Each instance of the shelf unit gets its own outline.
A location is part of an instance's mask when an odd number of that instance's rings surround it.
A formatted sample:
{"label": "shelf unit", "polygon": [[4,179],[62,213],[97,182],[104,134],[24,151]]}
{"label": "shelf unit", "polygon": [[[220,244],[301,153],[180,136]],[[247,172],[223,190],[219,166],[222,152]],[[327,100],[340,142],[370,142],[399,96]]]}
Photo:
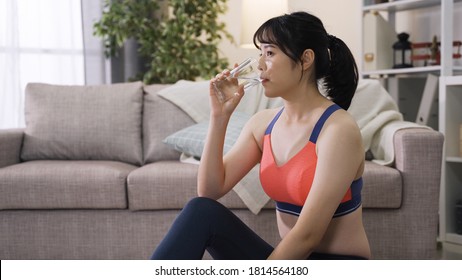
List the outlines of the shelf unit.
{"label": "shelf unit", "polygon": [[440,130],[445,136],[444,155],[442,169],[442,185],[440,199],[440,240],[443,241],[462,245],[462,234],[456,232],[457,228],[456,221],[456,202],[462,199],[462,152],[460,143],[461,139],[460,131],[462,128],[462,76],[441,76],[439,82],[439,110],[444,113],[440,114],[439,123]]}
{"label": "shelf unit", "polygon": [[[454,29],[453,22],[454,22],[453,17],[454,3],[461,2],[462,0],[399,0],[378,4],[366,4],[372,1],[364,0],[363,3],[362,10],[363,14],[370,12],[384,12],[388,14],[388,21],[391,26],[396,27],[396,13],[404,11],[408,11],[433,7],[439,7],[441,15],[441,24],[440,28],[441,32],[440,37],[441,44],[440,48],[441,56],[441,61],[440,65],[434,66],[417,67],[402,69],[382,69],[370,71],[362,71],[362,75],[368,77],[374,77],[394,75],[436,73],[442,76],[452,76],[455,71],[462,71],[462,66],[454,66],[452,57],[453,49],[452,45]],[[364,62],[364,58],[362,55],[361,60],[361,66]]]}
{"label": "shelf unit", "polygon": [[[441,178],[439,239],[444,245],[446,244],[462,246],[462,233],[457,233],[456,216],[456,201],[462,199],[462,153],[460,145],[460,127],[462,123],[462,76],[453,76],[462,74],[462,66],[455,66],[452,56],[453,50],[452,42],[454,41],[454,4],[462,0],[391,0],[385,3],[375,4],[374,0],[364,0],[362,7],[363,15],[370,12],[379,12],[388,16],[387,21],[392,27],[396,27],[396,16],[401,12],[428,8],[432,7],[438,8],[441,15],[439,41],[441,41],[440,49],[441,55],[440,65],[408,68],[404,69],[381,69],[369,71],[362,71],[361,75],[366,78],[379,78],[389,82],[393,79],[399,79],[403,77],[425,77],[427,73],[440,76],[439,81],[438,104],[438,128],[445,136]],[[364,69],[364,54],[361,58],[361,69]],[[399,96],[398,92],[389,92],[393,97]],[[365,38],[363,33],[363,43]]]}

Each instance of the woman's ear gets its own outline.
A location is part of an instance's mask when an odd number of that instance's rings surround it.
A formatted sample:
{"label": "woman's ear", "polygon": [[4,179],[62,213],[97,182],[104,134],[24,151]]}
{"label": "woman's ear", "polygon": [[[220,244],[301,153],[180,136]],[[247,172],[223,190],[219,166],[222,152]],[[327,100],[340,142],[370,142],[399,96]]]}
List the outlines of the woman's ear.
{"label": "woman's ear", "polygon": [[302,65],[304,71],[308,69],[313,65],[315,57],[315,54],[313,50],[311,49],[307,49],[303,52],[302,56],[302,60],[303,64]]}

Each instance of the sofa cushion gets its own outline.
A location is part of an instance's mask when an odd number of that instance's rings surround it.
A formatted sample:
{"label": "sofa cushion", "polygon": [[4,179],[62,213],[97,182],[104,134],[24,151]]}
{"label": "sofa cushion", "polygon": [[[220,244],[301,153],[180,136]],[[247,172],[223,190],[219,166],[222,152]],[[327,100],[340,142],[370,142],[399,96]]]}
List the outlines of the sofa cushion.
{"label": "sofa cushion", "polygon": [[169,85],[150,85],[144,87],[145,95],[144,99],[143,120],[143,133],[144,155],[144,162],[145,164],[163,160],[179,160],[180,153],[177,151],[168,147],[163,141],[167,136],[175,132],[191,125],[195,124],[194,120],[178,107],[169,101],[168,101],[157,95],[158,91],[168,86]]}
{"label": "sofa cushion", "polygon": [[[128,178],[128,187],[129,209],[134,210],[180,209],[192,198],[197,196],[197,179],[198,165],[178,162],[180,161],[162,161],[149,164],[137,169],[131,173]],[[234,191],[232,191],[219,200],[219,201],[231,209],[248,209],[244,203]],[[270,202],[264,208],[274,208],[274,203]]]}
{"label": "sofa cushion", "polygon": [[145,165],[132,172],[128,177],[128,193],[129,209],[134,210],[147,210],[170,209],[181,209],[190,198],[197,196],[196,187],[198,166],[193,164],[188,164],[177,161],[163,161]]}
{"label": "sofa cushion", "polygon": [[141,123],[143,95],[141,82],[93,86],[67,86],[32,83],[27,85],[26,90],[25,111],[26,125],[24,143],[21,156],[24,161],[35,160],[115,160],[140,165],[142,161]]}
{"label": "sofa cushion", "polygon": [[122,209],[127,208],[126,179],[128,175],[136,166],[124,163],[111,161],[46,161],[38,160],[14,165],[0,169],[0,209]]}
{"label": "sofa cushion", "polygon": [[[139,168],[130,173],[128,177],[128,191],[129,209],[136,210],[181,209],[190,198],[197,196],[197,179],[198,165],[186,163],[182,163],[176,160],[151,163]],[[367,161],[363,178],[364,180],[364,185],[362,193],[363,205],[364,208],[388,208],[393,209],[400,208],[402,199],[402,182],[400,173],[394,168],[383,166]],[[232,209],[247,209],[246,206],[235,192],[231,191],[218,201]],[[264,208],[274,208],[274,204],[271,200]]]}
{"label": "sofa cushion", "polygon": [[364,183],[362,193],[362,202],[363,208],[391,208],[396,209],[401,207],[403,192],[402,178],[401,174],[397,169],[390,167],[380,165],[366,160],[363,177]]}

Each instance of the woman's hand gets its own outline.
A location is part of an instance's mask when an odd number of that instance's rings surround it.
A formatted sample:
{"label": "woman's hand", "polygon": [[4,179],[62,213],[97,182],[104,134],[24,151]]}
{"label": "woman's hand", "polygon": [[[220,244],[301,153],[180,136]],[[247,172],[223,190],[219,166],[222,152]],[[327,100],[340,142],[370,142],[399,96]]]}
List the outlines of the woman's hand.
{"label": "woman's hand", "polygon": [[[219,99],[217,95],[217,90],[215,87],[214,83],[219,81],[223,81],[230,84],[230,86],[237,86],[238,82],[237,78],[231,77],[230,70],[224,70],[223,72],[216,75],[210,82],[209,86],[210,100],[211,116],[219,117],[220,116],[225,116],[229,117],[233,112],[239,103],[242,98],[244,94],[244,90],[242,85],[238,86],[236,92],[222,104]],[[235,67],[238,65],[236,63]]]}

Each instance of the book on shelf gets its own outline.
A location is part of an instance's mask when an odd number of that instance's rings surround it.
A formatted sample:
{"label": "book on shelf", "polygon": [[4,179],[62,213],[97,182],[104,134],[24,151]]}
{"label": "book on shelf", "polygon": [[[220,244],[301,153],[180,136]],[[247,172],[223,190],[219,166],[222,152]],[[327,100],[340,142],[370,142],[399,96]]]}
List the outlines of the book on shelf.
{"label": "book on shelf", "polygon": [[430,119],[433,114],[438,114],[434,111],[437,110],[437,103],[438,81],[438,76],[432,74],[428,74],[427,77],[424,88],[421,100],[416,119],[416,123],[426,125],[432,126],[430,123]]}
{"label": "book on shelf", "polygon": [[391,69],[393,65],[393,50],[392,45],[397,39],[397,33],[387,20],[382,17],[380,13],[373,11],[364,14],[363,27],[364,36],[363,45],[363,66],[365,71],[370,71],[384,69]]}

